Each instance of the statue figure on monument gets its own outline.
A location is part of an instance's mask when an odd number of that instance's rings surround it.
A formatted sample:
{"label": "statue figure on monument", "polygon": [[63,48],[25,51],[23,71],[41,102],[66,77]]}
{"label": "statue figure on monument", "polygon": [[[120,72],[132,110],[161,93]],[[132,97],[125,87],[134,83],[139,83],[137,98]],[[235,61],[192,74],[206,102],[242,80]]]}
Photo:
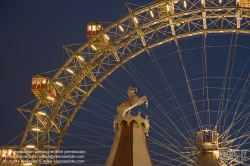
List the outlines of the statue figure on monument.
{"label": "statue figure on monument", "polygon": [[141,97],[138,97],[134,92],[138,91],[136,90],[138,89],[130,86],[129,87],[127,91],[128,97],[129,97],[128,100],[125,101],[119,104],[117,107],[118,114],[122,116],[125,116],[127,112],[133,108],[142,104],[145,103],[146,107],[148,107],[148,100],[146,96],[145,95]]}

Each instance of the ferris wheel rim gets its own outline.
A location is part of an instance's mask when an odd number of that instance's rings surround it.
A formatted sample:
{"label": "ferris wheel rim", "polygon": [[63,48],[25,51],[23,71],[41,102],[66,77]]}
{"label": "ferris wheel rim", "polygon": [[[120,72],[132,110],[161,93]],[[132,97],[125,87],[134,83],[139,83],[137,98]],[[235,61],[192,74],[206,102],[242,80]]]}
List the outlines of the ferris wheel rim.
{"label": "ferris wheel rim", "polygon": [[[201,35],[213,33],[243,33],[250,34],[250,30],[242,29],[223,29],[223,32],[219,32],[221,31],[221,29],[213,30],[208,30],[202,29],[204,30],[201,30],[184,34],[173,36],[161,41],[158,41],[153,44],[143,47],[138,51],[133,54],[129,55],[127,58],[123,59],[119,62],[111,69],[100,78],[98,79],[87,93],[86,97],[84,97],[79,101],[75,107],[76,109],[75,110],[70,117],[67,122],[66,127],[62,132],[60,136],[60,141],[59,139],[57,149],[59,149],[61,145],[62,141],[63,138],[75,115],[82,104],[89,96],[94,91],[96,87],[98,87],[103,80],[104,80],[118,68],[120,67],[127,62],[143,52],[144,52],[149,49],[156,47],[161,44],[187,37],[187,38],[191,36]],[[52,80],[48,87],[52,85],[53,81],[57,79],[57,78],[60,74],[66,67],[70,60],[75,58],[79,53],[79,51],[84,49],[91,45],[92,42],[101,35],[108,31],[112,27],[117,26],[117,23],[122,21],[119,21],[123,19],[121,19],[115,23],[104,29],[102,33],[98,34],[96,37],[85,44],[81,47],[75,52],[73,54],[67,61],[59,71],[55,75],[51,80]],[[33,112],[38,108],[41,102],[45,96],[45,92],[42,97],[38,100],[37,104],[33,109],[32,113]],[[106,51],[105,50],[105,49],[98,53],[97,52],[97,57]],[[55,114],[50,116],[51,119],[55,117],[57,115]],[[237,9],[240,7],[230,7],[230,9]],[[63,101],[56,103],[59,105],[65,101],[61,100]],[[135,14],[142,12],[140,11],[133,13],[133,14],[137,15]],[[129,14],[126,18],[128,17],[128,20],[132,14]],[[129,34],[126,34],[128,33],[124,34],[123,33],[123,37]],[[89,62],[90,65],[92,62],[92,58]],[[244,9],[250,10],[249,8],[241,8]],[[190,11],[185,12],[190,14]],[[137,30],[135,29],[132,31],[134,32]],[[163,18],[161,19],[165,19],[167,18]],[[147,8],[148,10],[148,7],[144,7]],[[46,134],[46,132],[43,133]]]}

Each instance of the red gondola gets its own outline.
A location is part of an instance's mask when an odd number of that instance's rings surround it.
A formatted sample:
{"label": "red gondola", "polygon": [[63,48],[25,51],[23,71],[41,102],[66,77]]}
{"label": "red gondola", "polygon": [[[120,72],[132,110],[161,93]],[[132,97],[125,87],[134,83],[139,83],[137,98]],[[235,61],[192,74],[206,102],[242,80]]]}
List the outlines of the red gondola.
{"label": "red gondola", "polygon": [[[44,92],[48,85],[50,80],[47,76],[38,74],[32,77],[32,81],[31,90],[37,98],[37,99],[41,99],[40,98]],[[56,91],[53,85],[47,90],[47,91],[45,99],[42,102],[42,104],[51,104],[55,102],[56,98]]]}
{"label": "red gondola", "polygon": [[23,162],[21,158],[18,158],[18,156],[17,152],[13,149],[9,148],[11,149],[0,149],[0,163],[9,165],[9,164],[13,165],[11,164],[15,164],[19,163],[19,164]]}
{"label": "red gondola", "polygon": [[[167,5],[162,5],[158,7],[159,16],[162,17],[164,17],[170,14],[174,14],[174,2],[168,2]],[[154,0],[157,2],[161,2],[163,0]]]}
{"label": "red gondola", "polygon": [[[96,36],[97,34],[103,30],[103,27],[101,23],[99,22],[90,22],[92,23],[88,23],[87,28],[87,38],[90,40]],[[103,48],[108,45],[108,37],[104,34],[102,34],[99,38],[95,40],[92,46],[92,47],[95,51],[99,51],[98,50]]]}

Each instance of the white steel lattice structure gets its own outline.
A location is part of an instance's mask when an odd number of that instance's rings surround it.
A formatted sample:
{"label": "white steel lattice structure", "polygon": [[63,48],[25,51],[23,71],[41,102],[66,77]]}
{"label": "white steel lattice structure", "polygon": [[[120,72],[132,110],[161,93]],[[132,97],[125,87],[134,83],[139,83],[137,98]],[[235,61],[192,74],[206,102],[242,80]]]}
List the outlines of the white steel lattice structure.
{"label": "white steel lattice structure", "polygon": [[[195,149],[196,145],[196,131],[204,130],[206,126],[211,130],[215,130],[220,133],[219,148],[234,148],[238,149],[245,144],[249,148],[250,135],[249,134],[249,102],[244,102],[244,96],[249,96],[248,88],[249,84],[248,76],[243,78],[240,74],[235,80],[241,82],[236,84],[236,89],[241,96],[231,100],[237,104],[237,108],[243,106],[242,111],[238,111],[231,119],[232,123],[227,124],[226,118],[231,116],[231,111],[226,107],[231,102],[230,89],[235,89],[234,79],[230,74],[231,70],[228,66],[225,71],[225,74],[220,77],[209,77],[207,70],[207,63],[209,36],[226,34],[231,43],[227,47],[230,53],[224,62],[230,66],[230,62],[233,62],[233,52],[236,48],[237,39],[243,36],[244,40],[250,32],[250,9],[247,1],[235,0],[224,1],[196,0],[176,0],[172,1],[163,0],[134,9],[131,5],[127,4],[128,10],[128,14],[114,23],[105,28],[94,37],[90,38],[88,42],[79,46],[62,46],[69,57],[62,67],[55,74],[54,72],[45,91],[49,89],[51,86],[55,87],[57,94],[57,100],[52,104],[41,104],[46,97],[45,92],[31,108],[19,108],[19,111],[30,113],[27,126],[19,146],[20,150],[27,150],[27,145],[35,145],[35,148],[41,150],[49,150],[47,149],[59,150],[70,126],[76,114],[80,110],[87,110],[83,105],[90,97],[95,89],[101,88],[106,89],[105,82],[113,72],[123,68],[127,71],[126,66],[132,59],[136,59],[141,54],[147,54],[151,57],[154,57],[154,49],[172,45],[174,41],[176,51],[172,54],[177,54],[180,59],[179,63],[183,73],[181,74],[184,79],[181,82],[173,84],[163,76],[160,78],[165,82],[169,97],[166,97],[164,102],[172,102],[173,106],[163,113],[166,119],[172,126],[166,129],[168,139],[148,138],[157,145],[166,149],[170,153],[156,152],[151,149],[152,160],[155,165],[194,165],[197,161],[196,157],[197,153]],[[202,76],[195,78],[189,75],[188,65],[185,59],[183,50],[188,50],[181,41],[194,39],[197,37],[201,38],[199,48],[202,58]],[[209,94],[210,90],[217,89],[207,82],[220,79],[224,84],[220,87],[220,99],[216,100],[219,109],[214,112],[210,106],[213,100],[209,100]],[[245,161],[229,160],[224,161],[220,160],[220,164],[242,164],[249,163],[249,156]],[[168,132],[173,131],[182,138],[178,141],[174,141],[164,144],[164,140],[174,140]],[[195,83],[200,81],[203,82],[201,87],[204,98],[200,99],[196,98],[199,87]],[[182,111],[186,105],[192,105],[193,112],[188,115]],[[176,98],[188,94],[189,99],[187,103],[183,103]],[[107,46],[97,46],[101,38],[105,37],[108,42]],[[166,110],[165,106],[158,100],[153,103],[161,110]],[[184,92],[178,94],[177,90],[181,84],[185,84],[185,88]],[[171,114],[175,114],[174,110],[179,110],[178,119],[171,118]],[[162,123],[166,123],[158,119],[152,124],[159,127]],[[195,124],[190,126],[190,121],[189,117],[195,117]],[[161,73],[164,67],[156,67],[158,74]],[[155,65],[159,65],[156,59],[153,58],[151,62]],[[234,131],[232,134],[231,128],[236,127],[240,132]],[[204,110],[200,110],[199,103],[203,103]],[[132,67],[130,73],[137,72],[136,68]],[[186,132],[178,127],[179,122]],[[157,134],[161,135],[159,131],[153,131]],[[159,156],[166,159],[160,161]],[[143,84],[140,85],[147,91]],[[230,139],[233,134],[235,139]],[[152,119],[156,116],[152,114]],[[243,87],[241,90],[238,86]],[[219,47],[223,47],[222,43]],[[214,44],[213,48],[217,48]],[[154,100],[153,96],[150,100]]]}

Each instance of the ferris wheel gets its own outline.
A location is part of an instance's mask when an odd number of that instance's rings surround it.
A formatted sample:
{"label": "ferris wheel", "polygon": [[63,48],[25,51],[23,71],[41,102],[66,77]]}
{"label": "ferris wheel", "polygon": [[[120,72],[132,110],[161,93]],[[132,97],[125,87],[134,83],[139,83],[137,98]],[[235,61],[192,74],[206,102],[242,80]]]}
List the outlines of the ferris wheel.
{"label": "ferris wheel", "polygon": [[[213,1],[207,0],[159,0],[140,7],[127,3],[128,14],[114,23],[105,28],[101,22],[92,22],[87,25],[87,33],[88,43],[76,45],[63,45],[64,51],[68,58],[58,71],[39,74],[32,78],[31,89],[38,101],[30,103],[18,109],[27,119],[27,125],[18,148],[25,151],[29,157],[28,149],[35,148],[41,150],[59,150],[65,148],[81,148],[87,151],[85,165],[104,165],[112,145],[114,133],[112,127],[117,105],[126,99],[126,90],[130,85],[138,88],[138,94],[145,94],[149,101],[149,107],[138,106],[143,115],[148,115],[150,122],[149,136],[147,138],[148,146],[153,165],[196,165],[204,141],[212,139],[211,143],[216,142],[216,150],[221,153],[218,157],[219,165],[250,165],[250,90],[250,58],[249,54],[250,32],[250,2],[246,0]],[[229,155],[228,151],[241,153],[237,157]],[[137,109],[131,113],[136,115]]]}

